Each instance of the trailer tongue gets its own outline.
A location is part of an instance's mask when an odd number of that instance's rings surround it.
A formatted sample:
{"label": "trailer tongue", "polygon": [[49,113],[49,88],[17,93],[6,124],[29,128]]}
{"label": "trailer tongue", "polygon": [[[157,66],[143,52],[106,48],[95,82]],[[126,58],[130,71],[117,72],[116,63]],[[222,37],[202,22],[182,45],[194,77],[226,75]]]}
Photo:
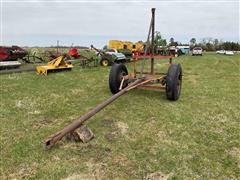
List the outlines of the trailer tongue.
{"label": "trailer tongue", "polygon": [[60,131],[52,135],[44,141],[45,144],[47,149],[51,148],[54,144],[60,140],[66,135],[70,132],[71,132],[78,128],[87,120],[93,116],[104,108],[108,105],[110,104],[118,98],[129,91],[131,87],[132,87],[142,82],[142,79],[139,79],[133,83],[126,88],[118,92],[118,93],[114,95],[110,98],[98,105],[94,108],[79,118],[77,119],[72,123]]}

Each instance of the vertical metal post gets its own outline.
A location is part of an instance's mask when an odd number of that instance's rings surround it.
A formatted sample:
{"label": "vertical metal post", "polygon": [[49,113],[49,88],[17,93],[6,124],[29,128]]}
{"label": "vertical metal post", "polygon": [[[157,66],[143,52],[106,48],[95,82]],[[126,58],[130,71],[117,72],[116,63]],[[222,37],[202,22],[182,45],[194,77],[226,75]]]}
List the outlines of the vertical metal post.
{"label": "vertical metal post", "polygon": [[[150,35],[152,30],[152,17],[151,20],[148,33],[147,39],[144,50],[144,56],[146,56],[148,52],[149,48],[150,48],[151,51]],[[146,59],[145,57],[141,64],[140,78],[141,77],[142,77],[143,72],[144,68],[144,64]]]}
{"label": "vertical metal post", "polygon": [[57,40],[57,54],[58,54],[59,42],[59,40]]}
{"label": "vertical metal post", "polygon": [[[152,31],[152,35],[151,46],[151,53],[153,57],[154,53],[154,42],[155,28],[155,8],[152,8],[152,26],[151,24],[152,28],[151,27]],[[151,61],[151,74],[154,74],[154,59],[152,56]]]}
{"label": "vertical metal post", "polygon": [[134,77],[136,77],[136,62],[138,59],[139,58],[135,58],[134,61],[133,65],[134,73]]}

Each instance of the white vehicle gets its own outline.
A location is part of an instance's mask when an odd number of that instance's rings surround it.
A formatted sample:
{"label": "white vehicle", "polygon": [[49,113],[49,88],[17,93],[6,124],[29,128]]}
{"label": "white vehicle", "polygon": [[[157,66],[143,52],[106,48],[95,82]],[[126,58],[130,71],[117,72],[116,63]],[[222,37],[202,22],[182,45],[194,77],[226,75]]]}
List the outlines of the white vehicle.
{"label": "white vehicle", "polygon": [[194,49],[193,47],[192,56],[198,55],[201,55],[202,57],[203,49],[200,47],[195,47]]}
{"label": "white vehicle", "polygon": [[225,51],[225,55],[234,55],[234,52],[232,51]]}
{"label": "white vehicle", "polygon": [[218,54],[230,55],[234,55],[234,52],[232,51],[219,50],[215,52]]}
{"label": "white vehicle", "polygon": [[225,54],[225,50],[219,50],[215,52],[218,54]]}

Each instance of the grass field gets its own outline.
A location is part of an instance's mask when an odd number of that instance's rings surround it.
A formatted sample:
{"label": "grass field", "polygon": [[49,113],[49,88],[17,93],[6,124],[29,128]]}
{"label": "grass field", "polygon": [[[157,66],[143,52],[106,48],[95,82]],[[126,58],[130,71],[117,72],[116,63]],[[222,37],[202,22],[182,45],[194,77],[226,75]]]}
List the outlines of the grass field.
{"label": "grass field", "polygon": [[[144,179],[149,175],[157,172],[171,179],[240,179],[240,108],[239,104],[240,98],[240,55],[230,56],[211,54],[206,54],[202,57],[182,56],[174,60],[182,64],[184,74],[181,98],[176,102],[167,101],[164,93],[140,90],[134,90],[123,96],[89,120],[86,124],[95,133],[95,138],[87,144],[70,142],[65,139],[57,144],[52,150],[46,151],[43,146],[43,140],[51,134],[61,129],[66,125],[102,101],[111,96],[108,86],[108,76],[110,68],[101,67],[86,69],[76,67],[70,72],[55,73],[48,76],[39,76],[34,72],[29,72],[17,74],[1,75],[0,80],[1,106],[0,111],[1,117],[1,179],[97,179]],[[164,65],[158,63],[156,67],[160,68]]]}

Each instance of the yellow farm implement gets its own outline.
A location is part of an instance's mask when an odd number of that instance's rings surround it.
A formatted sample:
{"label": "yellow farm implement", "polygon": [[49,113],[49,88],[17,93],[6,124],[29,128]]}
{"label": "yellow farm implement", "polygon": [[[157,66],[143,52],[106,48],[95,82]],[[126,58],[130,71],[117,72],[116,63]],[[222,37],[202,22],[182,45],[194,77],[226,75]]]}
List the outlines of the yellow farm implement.
{"label": "yellow farm implement", "polygon": [[118,49],[128,49],[133,52],[138,51],[143,51],[144,47],[144,43],[142,42],[138,42],[134,43],[129,41],[111,40],[109,40],[108,45],[109,48],[120,50]]}
{"label": "yellow farm implement", "polygon": [[48,73],[49,72],[65,70],[71,70],[73,66],[72,64],[69,64],[64,61],[64,56],[60,56],[55,59],[47,63],[47,65],[39,66],[36,67],[36,70],[38,74],[47,75]]}

